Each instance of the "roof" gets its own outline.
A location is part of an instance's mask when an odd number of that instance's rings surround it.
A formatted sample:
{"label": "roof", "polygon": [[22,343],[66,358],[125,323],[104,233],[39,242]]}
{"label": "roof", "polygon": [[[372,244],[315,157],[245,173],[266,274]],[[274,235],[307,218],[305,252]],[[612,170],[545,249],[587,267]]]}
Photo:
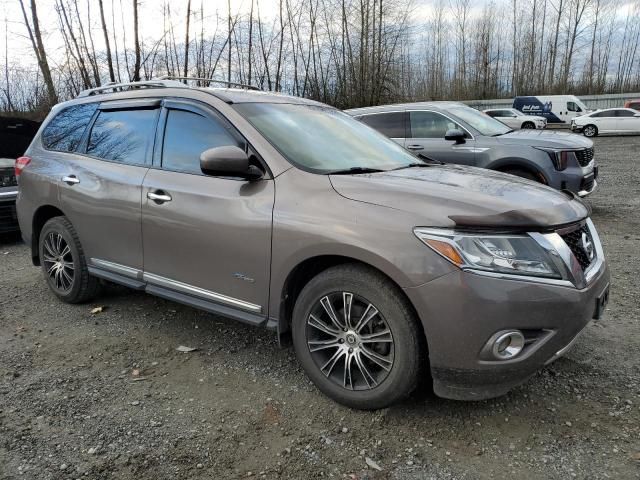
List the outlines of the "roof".
{"label": "roof", "polygon": [[260,91],[237,88],[227,88],[216,87],[212,88],[198,88],[196,89],[208,92],[229,103],[278,103],[301,104],[305,104],[321,106],[327,106],[324,104],[316,101],[275,92]]}
{"label": "roof", "polygon": [[430,101],[428,102],[419,102],[400,104],[394,104],[378,106],[367,107],[345,110],[345,112],[351,115],[359,115],[369,113],[384,112],[402,110],[417,110],[426,108],[438,110],[445,110],[453,107],[462,106],[466,106],[460,102],[446,101]]}

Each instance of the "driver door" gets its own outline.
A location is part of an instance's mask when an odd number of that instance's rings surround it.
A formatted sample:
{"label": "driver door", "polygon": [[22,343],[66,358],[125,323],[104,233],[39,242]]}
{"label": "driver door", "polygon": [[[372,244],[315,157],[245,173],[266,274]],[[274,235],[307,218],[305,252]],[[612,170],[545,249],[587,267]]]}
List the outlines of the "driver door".
{"label": "driver door", "polygon": [[198,302],[199,307],[217,311],[251,323],[259,323],[266,318],[269,287],[272,219],[274,196],[273,180],[266,177],[256,181],[206,175],[201,172],[199,158],[203,150],[223,146],[249,148],[243,138],[228,121],[212,110],[188,101],[165,101],[156,142],[160,147],[154,153],[154,162],[142,184],[142,227],[144,266],[144,277],[156,294],[188,303]]}
{"label": "driver door", "polygon": [[[423,154],[428,157],[442,162],[469,165],[475,165],[475,141],[467,131],[457,123],[442,114],[432,111],[408,111],[408,118],[409,124],[404,147],[416,154]],[[453,129],[459,129],[466,133],[465,143],[457,144],[453,141],[449,141],[444,138],[447,131]]]}

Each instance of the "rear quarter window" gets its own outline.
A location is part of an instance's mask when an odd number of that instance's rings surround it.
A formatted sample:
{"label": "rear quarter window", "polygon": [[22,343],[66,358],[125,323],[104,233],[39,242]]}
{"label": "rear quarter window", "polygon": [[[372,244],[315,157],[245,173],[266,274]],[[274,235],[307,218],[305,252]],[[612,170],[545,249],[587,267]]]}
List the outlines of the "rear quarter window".
{"label": "rear quarter window", "polygon": [[98,106],[97,103],[76,105],[68,107],[59,112],[47,125],[42,134],[42,142],[45,149],[64,152],[72,152],[76,151],[83,137],[85,130]]}

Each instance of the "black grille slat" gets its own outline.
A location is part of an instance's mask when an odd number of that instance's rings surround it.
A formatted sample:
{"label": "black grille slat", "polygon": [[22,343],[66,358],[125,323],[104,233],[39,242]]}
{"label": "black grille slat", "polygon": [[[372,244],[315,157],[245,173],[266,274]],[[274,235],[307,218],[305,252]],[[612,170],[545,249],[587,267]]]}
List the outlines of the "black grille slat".
{"label": "black grille slat", "polygon": [[594,185],[594,177],[592,176],[587,178],[583,179],[581,189],[588,192],[592,190]]}
{"label": "black grille slat", "polygon": [[592,261],[583,246],[582,235],[584,232],[592,243],[593,239],[587,226],[584,225],[577,229],[567,233],[561,234],[561,236],[572,252],[578,261],[584,271],[589,266]]}
{"label": "black grille slat", "polygon": [[576,156],[578,162],[580,166],[585,167],[593,160],[594,156],[594,147],[589,148],[577,151],[574,152]]}
{"label": "black grille slat", "polygon": [[8,169],[4,168],[0,170],[0,187],[17,186],[17,181],[15,175],[14,169],[12,168]]}

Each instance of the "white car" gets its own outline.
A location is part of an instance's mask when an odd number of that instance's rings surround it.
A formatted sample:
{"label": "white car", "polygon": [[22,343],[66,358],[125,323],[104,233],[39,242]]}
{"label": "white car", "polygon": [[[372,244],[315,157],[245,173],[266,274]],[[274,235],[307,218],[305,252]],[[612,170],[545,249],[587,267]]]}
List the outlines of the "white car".
{"label": "white car", "polygon": [[505,108],[503,109],[492,109],[484,110],[484,113],[501,122],[513,129],[544,129],[547,124],[547,120],[543,117],[539,116],[527,115],[513,108]]}
{"label": "white car", "polygon": [[629,108],[614,108],[608,109],[600,110],[572,119],[571,126],[572,131],[577,132],[581,132],[587,137],[593,137],[600,134],[626,134],[633,133],[640,134],[640,111]]}

